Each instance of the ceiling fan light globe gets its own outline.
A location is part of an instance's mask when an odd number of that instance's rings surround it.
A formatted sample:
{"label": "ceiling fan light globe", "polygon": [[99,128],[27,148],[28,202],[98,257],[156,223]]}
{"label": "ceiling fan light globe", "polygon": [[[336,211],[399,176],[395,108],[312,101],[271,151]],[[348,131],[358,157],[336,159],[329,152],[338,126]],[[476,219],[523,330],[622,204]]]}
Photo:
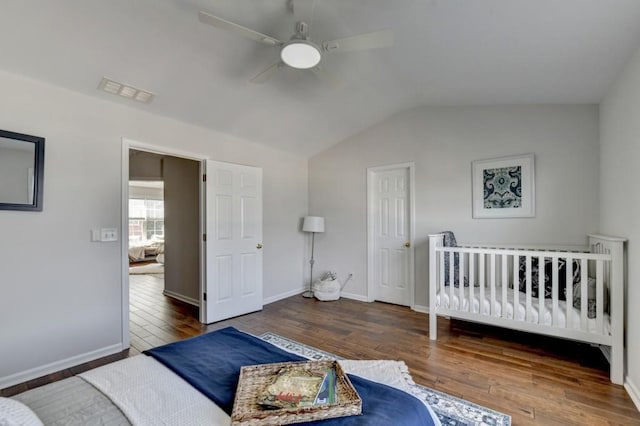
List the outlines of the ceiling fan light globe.
{"label": "ceiling fan light globe", "polygon": [[293,68],[300,69],[309,69],[315,67],[320,61],[321,57],[320,50],[313,44],[305,40],[292,40],[292,41],[284,45],[281,51],[281,58],[284,63]]}

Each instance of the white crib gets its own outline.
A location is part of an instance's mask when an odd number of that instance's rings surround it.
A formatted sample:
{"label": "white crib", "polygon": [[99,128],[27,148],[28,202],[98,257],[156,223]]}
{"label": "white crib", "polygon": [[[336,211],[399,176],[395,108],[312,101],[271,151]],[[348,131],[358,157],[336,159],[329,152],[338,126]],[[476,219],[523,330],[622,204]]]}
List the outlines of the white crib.
{"label": "white crib", "polygon": [[[600,346],[609,361],[611,382],[623,384],[624,354],[623,349],[624,329],[624,239],[599,235],[589,235],[589,252],[529,248],[504,248],[462,245],[455,247],[443,247],[443,234],[431,234],[429,238],[429,271],[430,339],[437,339],[437,315],[471,321],[534,333],[575,340]],[[534,263],[538,266],[538,291],[534,293],[535,279],[532,273]],[[574,283],[581,300],[574,302]],[[561,264],[565,271],[565,277],[561,277]],[[448,257],[448,268],[444,267]]]}

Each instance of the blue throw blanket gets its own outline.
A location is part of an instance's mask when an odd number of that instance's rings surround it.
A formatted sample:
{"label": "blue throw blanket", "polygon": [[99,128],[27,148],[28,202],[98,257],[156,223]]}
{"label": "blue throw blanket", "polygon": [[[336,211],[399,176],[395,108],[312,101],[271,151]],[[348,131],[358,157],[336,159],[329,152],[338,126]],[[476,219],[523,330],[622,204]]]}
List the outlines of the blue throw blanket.
{"label": "blue throw blanket", "polygon": [[[292,361],[306,361],[305,358],[292,354],[250,335],[243,333],[232,327],[223,329],[186,340],[158,347],[144,352],[169,368],[213,401],[227,413],[231,414],[241,366]],[[434,423],[427,408],[418,399],[399,390],[355,376],[348,375],[362,400],[363,415],[338,418],[312,422],[307,424],[337,425],[372,425],[387,426],[392,424],[413,425],[433,425]]]}

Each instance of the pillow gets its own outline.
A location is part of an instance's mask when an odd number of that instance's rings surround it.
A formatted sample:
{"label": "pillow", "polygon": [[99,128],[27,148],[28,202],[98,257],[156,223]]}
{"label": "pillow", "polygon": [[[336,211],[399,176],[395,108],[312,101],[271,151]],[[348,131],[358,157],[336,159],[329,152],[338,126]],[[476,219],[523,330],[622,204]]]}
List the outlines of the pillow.
{"label": "pillow", "polygon": [[[440,233],[444,235],[443,242],[443,247],[457,247],[456,237],[452,231],[443,231]],[[450,257],[449,253],[443,253],[444,257],[444,271],[442,271],[444,274],[444,285],[449,286],[450,275],[449,268]],[[459,279],[460,275],[459,266],[459,254],[454,252],[454,287],[459,287]],[[468,279],[465,275],[463,278],[464,286],[467,287],[469,286]]]}
{"label": "pillow", "polygon": [[[588,281],[587,296],[588,300],[587,304],[588,318],[592,319],[596,317],[596,279],[589,276]],[[581,308],[581,281],[573,284],[573,307],[578,310],[582,309]],[[608,310],[608,293],[605,289],[604,300],[604,311],[607,312]]]}
{"label": "pillow", "polygon": [[[558,258],[558,300],[566,300],[566,259]],[[544,298],[552,298],[552,274],[553,266],[551,258],[545,258],[544,263],[544,281],[545,285],[544,294]],[[539,293],[538,286],[539,282],[540,270],[537,257],[532,257],[531,268],[531,280],[532,296],[537,297]],[[526,292],[526,257],[520,257],[519,264],[519,291]],[[580,282],[581,269],[579,260],[573,260],[573,284]]]}
{"label": "pillow", "polygon": [[30,410],[27,406],[16,400],[8,398],[0,397],[0,426],[43,426],[43,424],[33,411]]}

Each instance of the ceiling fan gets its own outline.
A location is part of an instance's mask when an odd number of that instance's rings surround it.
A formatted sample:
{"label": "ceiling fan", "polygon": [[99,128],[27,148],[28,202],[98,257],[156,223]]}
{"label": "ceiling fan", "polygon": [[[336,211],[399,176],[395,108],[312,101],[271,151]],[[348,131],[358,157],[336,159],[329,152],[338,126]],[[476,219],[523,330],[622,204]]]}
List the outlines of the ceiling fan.
{"label": "ceiling fan", "polygon": [[379,48],[393,45],[393,34],[391,30],[384,30],[337,39],[316,43],[309,38],[309,26],[303,21],[296,22],[295,33],[288,41],[282,41],[277,39],[205,12],[199,11],[199,20],[203,23],[222,29],[234,32],[239,35],[270,46],[274,46],[280,48],[280,60],[263,71],[250,80],[253,83],[263,83],[267,81],[281,68],[285,66],[302,70],[310,70],[323,79],[335,85],[339,84],[336,78],[325,69],[319,65],[323,54]]}

